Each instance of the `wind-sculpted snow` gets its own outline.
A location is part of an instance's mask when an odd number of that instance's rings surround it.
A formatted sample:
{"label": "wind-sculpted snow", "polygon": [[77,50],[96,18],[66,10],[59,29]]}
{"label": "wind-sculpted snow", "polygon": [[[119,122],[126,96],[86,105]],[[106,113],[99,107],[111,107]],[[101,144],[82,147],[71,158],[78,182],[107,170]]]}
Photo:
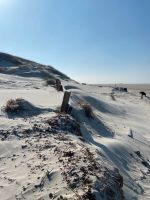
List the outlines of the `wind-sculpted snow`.
{"label": "wind-sculpted snow", "polygon": [[[108,199],[120,200],[124,199],[131,200],[135,199],[140,200],[149,200],[150,192],[150,101],[150,89],[149,85],[140,86],[126,85],[93,85],[77,83],[50,66],[47,66],[6,54],[0,53],[0,59],[1,63],[0,70],[0,158],[0,199],[6,200],[25,199],[40,200],[55,199],[53,200],[64,199],[77,200],[81,199],[90,200],[110,200]],[[44,84],[47,76],[51,79],[54,85],[56,77],[60,79],[64,89],[71,92],[69,104],[69,114],[60,113],[60,108],[64,93],[56,91],[56,88]],[[24,110],[19,110],[10,116],[3,112],[3,108],[9,100],[18,98],[24,99],[23,104]],[[122,87],[127,88],[127,92],[117,91],[112,91],[114,87]],[[146,91],[146,96],[142,100],[139,91]],[[85,108],[89,108],[90,116]],[[16,104],[14,108],[19,108]]]}
{"label": "wind-sculpted snow", "polygon": [[[146,92],[147,96],[150,96],[150,85],[140,86],[125,85],[122,87],[127,87],[129,92],[115,91],[114,90],[112,99],[112,90],[113,86],[98,85],[83,85],[75,83],[71,83],[71,85],[78,88],[77,90],[68,89],[72,92],[71,99],[71,104],[73,107],[72,115],[81,123],[81,131],[85,142],[91,146],[91,148],[96,148],[103,152],[104,154],[111,163],[118,168],[124,180],[124,184],[123,189],[125,198],[129,200],[134,199],[144,199],[148,200],[150,195],[150,189],[149,185],[150,181],[150,134],[149,136],[150,130],[149,124],[150,120],[150,100],[146,97],[142,100],[139,92],[142,88]],[[86,104],[90,105],[93,111],[93,118],[87,118],[82,108],[81,104]],[[141,157],[137,156],[135,152],[140,152]],[[70,83],[64,82],[65,87]],[[132,137],[130,136],[132,131]]]}

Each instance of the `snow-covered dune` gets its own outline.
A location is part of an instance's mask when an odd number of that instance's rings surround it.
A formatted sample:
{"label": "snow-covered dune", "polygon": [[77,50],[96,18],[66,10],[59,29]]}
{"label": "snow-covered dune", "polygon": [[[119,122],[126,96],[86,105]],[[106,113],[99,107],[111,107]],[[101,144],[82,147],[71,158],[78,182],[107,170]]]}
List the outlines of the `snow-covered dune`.
{"label": "snow-covered dune", "polygon": [[19,57],[13,56],[9,54],[4,53],[0,53],[0,72],[7,74],[13,74],[25,77],[37,77],[42,79],[47,78],[50,76],[55,78],[59,78],[68,80],[69,78],[69,77],[57,70],[51,66],[47,65],[43,65],[29,60],[24,59]]}
{"label": "snow-covered dune", "polygon": [[[150,193],[150,98],[149,100],[150,92],[150,85],[136,85],[124,85],[128,88],[128,92],[113,91],[113,85],[103,85],[99,86],[93,85],[84,85],[72,83],[72,87],[69,85],[68,91],[72,91],[72,105],[75,105],[73,114],[75,115],[82,125],[82,129],[84,136],[85,140],[91,147],[95,148],[104,153],[108,160],[119,169],[124,178],[124,184],[123,188],[126,199],[149,199]],[[87,119],[81,111],[81,107],[76,102],[88,103],[92,107],[95,117],[92,119]],[[142,100],[139,92],[142,88],[146,92],[148,97],[143,99]],[[67,83],[65,82],[64,84],[67,89]]]}
{"label": "snow-covered dune", "polygon": [[[39,200],[56,199],[68,199],[77,200],[82,199],[107,200],[112,199],[119,200],[128,199],[126,200],[139,199],[148,200],[150,195],[150,97],[150,85],[118,85],[118,87],[127,87],[128,92],[122,92],[114,89],[115,85],[88,85],[78,83],[70,79],[65,75],[49,66],[41,65],[37,63],[2,53],[0,55],[0,161],[0,199],[4,200],[25,199]],[[59,78],[63,84],[64,90],[71,92],[70,104],[72,108],[69,115],[59,112],[63,97],[64,92],[59,92],[53,87],[45,85],[45,78],[49,76],[54,79]],[[25,107],[23,110],[12,113],[7,113],[4,109],[9,99],[24,99]],[[89,105],[92,111],[91,117],[87,117],[82,105]],[[139,93],[142,89],[148,95],[142,99]]]}

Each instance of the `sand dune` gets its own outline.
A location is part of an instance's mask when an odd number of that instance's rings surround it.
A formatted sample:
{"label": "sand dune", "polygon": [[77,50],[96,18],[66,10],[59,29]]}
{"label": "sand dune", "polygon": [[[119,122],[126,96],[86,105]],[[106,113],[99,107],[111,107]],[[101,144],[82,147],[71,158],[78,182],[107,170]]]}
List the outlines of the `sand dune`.
{"label": "sand dune", "polygon": [[[59,92],[53,87],[49,86],[45,86],[45,77],[44,66],[37,63],[16,57],[1,54],[0,59],[0,66],[3,72],[0,75],[0,105],[1,109],[0,114],[0,199],[4,200],[23,199],[36,200],[57,199],[70,199],[74,200],[83,199],[105,200],[112,199],[119,200],[128,199],[126,200],[139,199],[148,200],[150,195],[150,99],[144,97],[142,100],[138,91],[143,90],[147,92],[147,96],[150,96],[150,89],[149,85],[122,85],[128,88],[128,92],[124,92],[113,90],[114,85],[85,85],[75,82],[53,68],[49,68],[49,73],[54,79],[59,77],[61,79],[64,89],[71,92],[70,104],[72,108],[71,114],[66,114],[58,112],[63,98],[63,92]],[[15,99],[20,98],[24,99],[25,111],[11,114],[5,112],[3,109],[9,99]],[[88,119],[81,104],[88,104],[92,109],[92,117]]]}

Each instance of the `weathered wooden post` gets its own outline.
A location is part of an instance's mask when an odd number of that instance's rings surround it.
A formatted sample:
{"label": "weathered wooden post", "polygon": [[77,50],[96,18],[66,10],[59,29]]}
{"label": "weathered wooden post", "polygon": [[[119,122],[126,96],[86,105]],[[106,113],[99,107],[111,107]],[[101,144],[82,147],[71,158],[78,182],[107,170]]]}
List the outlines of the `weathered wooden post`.
{"label": "weathered wooden post", "polygon": [[60,80],[58,79],[56,79],[56,87],[57,91],[63,91],[63,87]]}
{"label": "weathered wooden post", "polygon": [[61,83],[59,86],[59,91],[62,91],[63,93],[63,87]]}
{"label": "weathered wooden post", "polygon": [[71,93],[72,92],[65,91],[62,104],[61,107],[61,112],[67,112],[68,110],[68,106],[69,106],[68,102],[69,104],[69,100]]}
{"label": "weathered wooden post", "polygon": [[59,79],[56,79],[56,88],[58,92],[59,90],[59,89],[61,82]]}

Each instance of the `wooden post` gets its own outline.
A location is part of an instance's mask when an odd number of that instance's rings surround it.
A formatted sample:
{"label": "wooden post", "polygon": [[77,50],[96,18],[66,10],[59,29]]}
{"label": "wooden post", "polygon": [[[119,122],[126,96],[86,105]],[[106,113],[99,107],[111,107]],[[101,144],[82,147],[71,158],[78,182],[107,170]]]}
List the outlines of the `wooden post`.
{"label": "wooden post", "polygon": [[68,108],[69,99],[71,94],[71,92],[65,91],[62,104],[61,107],[61,112],[67,112]]}
{"label": "wooden post", "polygon": [[60,80],[58,79],[56,79],[56,87],[57,91],[63,91],[63,87]]}
{"label": "wooden post", "polygon": [[58,79],[56,79],[56,88],[58,92],[59,90],[59,88],[61,84],[61,81]]}
{"label": "wooden post", "polygon": [[62,91],[63,93],[63,87],[60,83],[59,88],[59,90],[57,91]]}

